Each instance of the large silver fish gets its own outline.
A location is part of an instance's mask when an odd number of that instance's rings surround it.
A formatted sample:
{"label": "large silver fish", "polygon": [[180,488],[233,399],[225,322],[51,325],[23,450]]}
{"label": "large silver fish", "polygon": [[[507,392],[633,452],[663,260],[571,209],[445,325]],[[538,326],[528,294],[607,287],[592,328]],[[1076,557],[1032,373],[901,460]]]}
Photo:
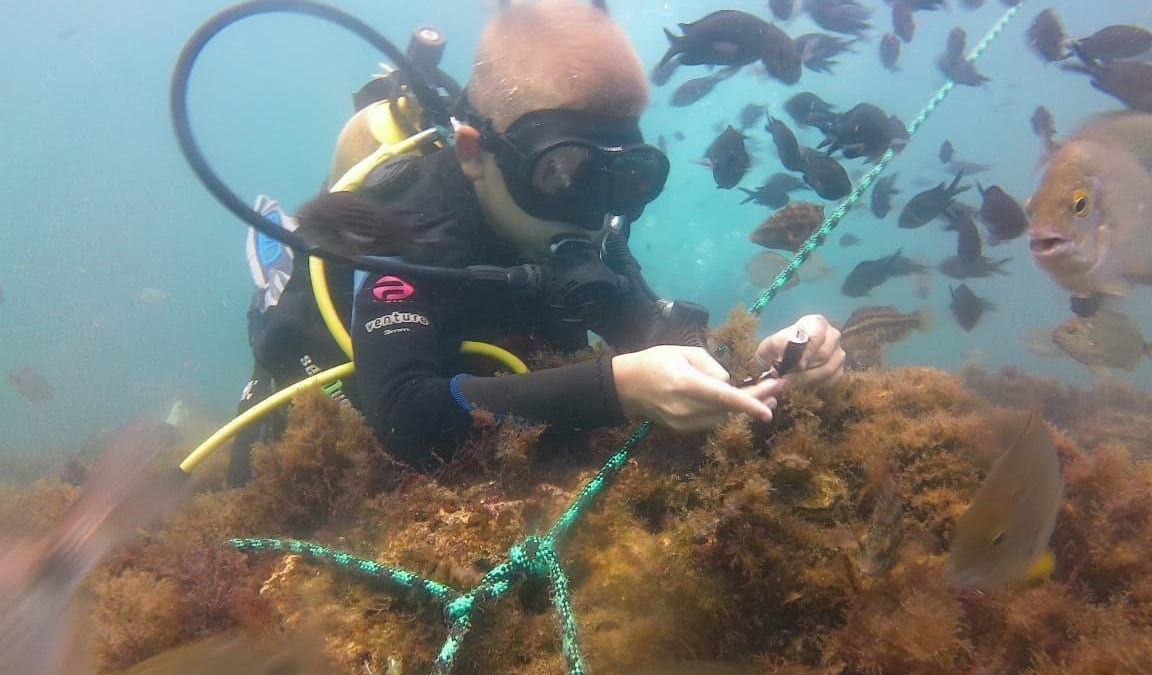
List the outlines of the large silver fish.
{"label": "large silver fish", "polygon": [[1152,284],[1152,114],[1127,111],[1098,116],[1085,125],[1054,152],[1042,182],[1027,204],[1030,217],[1029,240],[1031,252],[1037,263],[1076,298],[1093,298],[1099,295],[1126,295],[1133,284]]}
{"label": "large silver fish", "polygon": [[1054,528],[1062,495],[1062,481],[1057,451],[1052,437],[1039,414],[1032,414],[1023,433],[994,464],[973,498],[969,507],[957,521],[953,533],[950,556],[945,568],[945,579],[959,588],[994,586],[1024,579],[1033,565],[1045,555],[1047,545]]}
{"label": "large silver fish", "polygon": [[56,675],[66,666],[74,668],[77,655],[71,649],[79,643],[74,634],[73,595],[83,579],[111,549],[123,543],[136,529],[176,506],[182,482],[173,473],[159,477],[146,465],[165,444],[156,442],[159,426],[134,422],[119,433],[81,494],[59,523],[44,536],[6,542],[0,552],[0,675]]}

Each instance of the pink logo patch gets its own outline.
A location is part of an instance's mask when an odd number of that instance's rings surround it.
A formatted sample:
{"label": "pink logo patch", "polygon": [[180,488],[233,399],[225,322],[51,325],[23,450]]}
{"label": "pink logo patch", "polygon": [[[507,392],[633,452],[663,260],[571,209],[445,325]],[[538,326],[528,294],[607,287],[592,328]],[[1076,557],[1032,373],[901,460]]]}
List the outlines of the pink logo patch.
{"label": "pink logo patch", "polygon": [[389,275],[380,277],[373,285],[372,290],[373,295],[377,301],[384,302],[390,302],[402,300],[411,296],[415,290],[413,286],[398,277]]}

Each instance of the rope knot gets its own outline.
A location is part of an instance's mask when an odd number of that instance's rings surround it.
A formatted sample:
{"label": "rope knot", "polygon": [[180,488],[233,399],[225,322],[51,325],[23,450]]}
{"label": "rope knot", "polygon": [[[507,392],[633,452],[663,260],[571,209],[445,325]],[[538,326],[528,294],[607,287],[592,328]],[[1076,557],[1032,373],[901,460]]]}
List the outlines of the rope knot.
{"label": "rope knot", "polygon": [[509,555],[512,564],[527,577],[534,578],[543,578],[548,576],[548,567],[546,551],[551,549],[551,545],[539,536],[531,535],[526,537],[520,542],[512,546]]}

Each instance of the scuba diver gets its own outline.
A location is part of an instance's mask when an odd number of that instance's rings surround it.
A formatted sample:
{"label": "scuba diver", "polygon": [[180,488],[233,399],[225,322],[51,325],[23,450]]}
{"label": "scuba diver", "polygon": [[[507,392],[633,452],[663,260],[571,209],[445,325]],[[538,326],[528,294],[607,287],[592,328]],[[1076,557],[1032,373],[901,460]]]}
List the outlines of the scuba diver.
{"label": "scuba diver", "polygon": [[[778,396],[789,383],[832,381],[844,372],[840,333],[820,315],[809,315],[758,343],[757,358],[766,365],[778,360],[799,330],[809,342],[788,376],[733,384],[726,369],[706,351],[707,311],[686,301],[663,301],[649,288],[627,246],[628,226],[662,190],[670,167],[664,153],[643,141],[637,120],[649,102],[645,72],[626,34],[602,9],[574,0],[543,0],[503,8],[483,30],[467,88],[455,107],[453,141],[423,154],[400,154],[373,168],[355,191],[324,191],[289,220],[271,203],[261,209],[321,248],[348,255],[374,256],[441,268],[524,266],[540,275],[534,290],[416,275],[356,271],[352,265],[330,264],[325,272],[332,297],[351,336],[356,375],[325,389],[336,399],[361,411],[388,453],[424,471],[448,459],[472,426],[475,408],[564,431],[596,428],[645,418],[679,431],[707,430],[735,412],[770,421]],[[262,286],[250,312],[250,340],[257,366],[242,407],[273,389],[347,360],[325,327],[312,296],[309,267],[283,249],[253,250],[260,263],[252,268]],[[460,351],[463,341],[484,341],[525,355],[544,348],[572,353],[587,347],[589,330],[604,340],[616,353],[553,368],[498,377],[469,375]],[[327,183],[329,187],[381,145],[372,128],[373,103],[396,94],[395,79],[379,78],[357,95],[358,110],[339,134]],[[234,444],[230,481],[238,485],[248,478],[251,435],[243,435]]]}

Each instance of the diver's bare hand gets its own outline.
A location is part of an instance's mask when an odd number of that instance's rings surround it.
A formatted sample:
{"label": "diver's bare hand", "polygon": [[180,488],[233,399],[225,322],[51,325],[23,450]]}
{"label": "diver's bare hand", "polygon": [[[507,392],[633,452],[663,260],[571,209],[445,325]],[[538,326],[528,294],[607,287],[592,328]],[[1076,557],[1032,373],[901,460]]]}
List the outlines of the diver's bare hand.
{"label": "diver's bare hand", "polygon": [[782,379],[791,384],[812,383],[816,384],[833,382],[842,375],[846,355],[840,344],[841,333],[821,315],[807,315],[802,317],[794,324],[765,338],[757,348],[756,357],[765,369],[781,356],[790,339],[796,335],[798,330],[806,332],[809,342],[797,366]]}
{"label": "diver's bare hand", "polygon": [[702,348],[664,345],[652,347],[638,352],[614,356],[612,362],[615,384],[624,414],[631,419],[647,418],[678,431],[699,431],[713,428],[732,413],[747,413],[760,420],[770,421],[781,383],[775,380],[769,380],[741,389],[729,384],[730,374]]}

